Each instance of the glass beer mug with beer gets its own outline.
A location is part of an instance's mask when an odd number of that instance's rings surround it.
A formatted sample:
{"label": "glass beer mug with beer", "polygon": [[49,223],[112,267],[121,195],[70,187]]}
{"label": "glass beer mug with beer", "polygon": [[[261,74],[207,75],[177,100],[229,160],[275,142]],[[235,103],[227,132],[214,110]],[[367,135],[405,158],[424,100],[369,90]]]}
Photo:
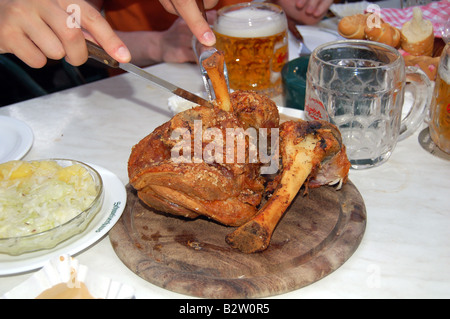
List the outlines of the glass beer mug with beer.
{"label": "glass beer mug with beer", "polygon": [[432,102],[430,108],[430,118],[429,125],[430,135],[433,141],[440,149],[449,154],[450,154],[450,43],[445,46],[445,47],[441,56],[435,86]]}
{"label": "glass beer mug with beer", "polygon": [[217,39],[216,48],[224,53],[229,78],[230,88],[236,90],[253,90],[272,97],[282,93],[281,72],[282,68],[288,59],[288,47],[287,20],[284,12],[281,7],[273,4],[253,2],[228,6],[219,10],[217,18],[213,28]]}

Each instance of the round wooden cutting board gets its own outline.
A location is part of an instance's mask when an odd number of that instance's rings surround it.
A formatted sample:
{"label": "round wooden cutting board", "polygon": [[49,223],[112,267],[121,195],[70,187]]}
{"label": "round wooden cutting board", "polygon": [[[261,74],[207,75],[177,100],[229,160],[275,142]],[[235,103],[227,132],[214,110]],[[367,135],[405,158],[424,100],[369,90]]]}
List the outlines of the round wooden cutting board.
{"label": "round wooden cutting board", "polygon": [[225,236],[235,229],[203,218],[189,220],[154,211],[140,201],[131,186],[127,186],[127,205],[120,219],[109,234],[112,245],[119,258],[135,273],[149,282],[169,290],[188,295],[207,298],[260,298],[289,292],[313,283],[331,273],[343,264],[354,252],[362,239],[366,225],[366,210],[362,197],[354,185],[350,181],[339,191],[327,186],[309,190],[307,196],[300,192],[278,225],[273,235],[270,246],[263,252],[252,254],[245,254],[231,248],[225,243]]}

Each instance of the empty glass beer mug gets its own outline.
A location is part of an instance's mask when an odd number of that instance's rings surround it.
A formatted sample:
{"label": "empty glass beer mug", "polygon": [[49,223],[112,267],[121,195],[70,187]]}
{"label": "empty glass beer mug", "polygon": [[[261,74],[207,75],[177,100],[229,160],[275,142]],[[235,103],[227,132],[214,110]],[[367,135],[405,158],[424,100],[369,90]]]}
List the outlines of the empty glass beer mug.
{"label": "empty glass beer mug", "polygon": [[[343,139],[352,168],[359,169],[373,167],[385,162],[390,156],[396,145],[397,141],[410,135],[422,124],[427,112],[427,108],[431,100],[431,84],[426,74],[416,67],[406,67],[403,59],[397,50],[389,46],[376,42],[360,40],[345,40],[328,43],[318,47],[312,53],[308,67],[305,103],[305,114],[307,119],[321,119],[330,121],[338,127],[342,134]],[[413,87],[411,91],[415,95],[410,112],[402,119],[406,77]]]}
{"label": "empty glass beer mug", "polygon": [[434,91],[430,108],[430,118],[429,125],[430,135],[434,143],[443,151],[450,154],[450,44],[447,44],[445,47],[441,56],[436,79]]}
{"label": "empty glass beer mug", "polygon": [[272,97],[278,95],[282,92],[281,73],[282,67],[288,60],[288,45],[287,22],[286,16],[282,8],[274,4],[257,2],[249,2],[228,6],[219,10],[213,29],[216,35],[216,48],[224,53],[228,73],[230,88],[236,90],[253,90]]}

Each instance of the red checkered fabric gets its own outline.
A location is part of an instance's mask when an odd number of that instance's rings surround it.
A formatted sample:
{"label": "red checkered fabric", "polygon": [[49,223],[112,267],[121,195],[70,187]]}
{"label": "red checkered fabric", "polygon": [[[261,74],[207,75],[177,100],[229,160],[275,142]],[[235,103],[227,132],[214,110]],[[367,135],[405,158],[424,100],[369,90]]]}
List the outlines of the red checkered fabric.
{"label": "red checkered fabric", "polygon": [[[442,32],[443,26],[446,21],[450,19],[450,0],[444,0],[437,2],[432,2],[424,6],[419,6],[422,11],[424,19],[431,21],[433,25],[434,31],[436,37],[442,37]],[[409,7],[404,9],[388,8],[381,8],[381,18],[386,22],[400,29],[403,25],[403,24],[411,19],[413,15],[413,7]]]}

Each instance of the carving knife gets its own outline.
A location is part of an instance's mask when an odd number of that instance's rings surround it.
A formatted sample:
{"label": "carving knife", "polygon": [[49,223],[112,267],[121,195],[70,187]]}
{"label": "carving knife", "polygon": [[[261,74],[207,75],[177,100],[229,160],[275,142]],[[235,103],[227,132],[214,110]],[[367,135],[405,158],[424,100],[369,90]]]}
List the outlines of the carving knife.
{"label": "carving knife", "polygon": [[151,82],[155,85],[170,92],[187,100],[200,105],[209,107],[213,107],[212,103],[203,98],[196,95],[177,86],[158,77],[149,73],[142,69],[130,63],[121,63],[117,61],[106,53],[103,48],[92,42],[86,39],[89,57],[94,59],[104,64],[113,68],[120,68],[128,72],[138,76],[147,80]]}

